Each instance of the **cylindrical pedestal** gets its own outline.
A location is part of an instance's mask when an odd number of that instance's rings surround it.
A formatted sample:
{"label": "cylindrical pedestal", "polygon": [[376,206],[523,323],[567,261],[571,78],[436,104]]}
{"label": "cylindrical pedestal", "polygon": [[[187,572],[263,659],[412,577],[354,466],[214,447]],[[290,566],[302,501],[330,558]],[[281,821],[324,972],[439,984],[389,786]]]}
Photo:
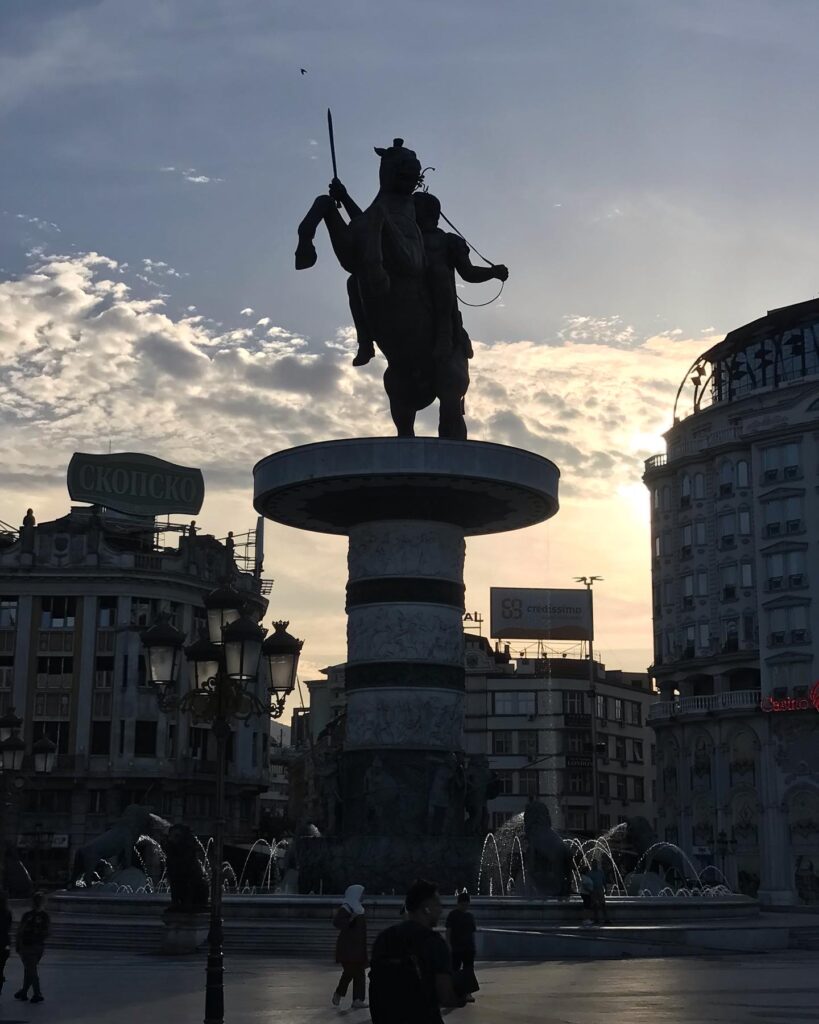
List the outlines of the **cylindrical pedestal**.
{"label": "cylindrical pedestal", "polygon": [[465,542],[462,527],[422,520],[390,520],[356,525],[349,532],[349,581],[347,586],[348,660],[345,672],[347,699],[343,791],[343,831],[349,835],[460,835],[463,818],[464,772],[460,754],[464,707],[463,616],[464,600],[463,570]]}
{"label": "cylindrical pedestal", "polygon": [[299,874],[304,891],[339,891],[356,881],[376,892],[401,891],[417,874],[435,878],[444,888],[474,884],[483,836],[466,835],[465,794],[473,822],[482,820],[476,809],[489,769],[467,768],[462,749],[464,702],[463,626],[465,536],[514,530],[541,522],[557,512],[558,469],[551,462],[531,453],[494,444],[434,439],[371,438],[320,443],[276,453],[256,465],[254,507],[268,518],[294,527],[349,536],[349,578],[347,587],[348,655],[345,671],[347,706],[340,784],[342,810],[337,835],[299,841]]}

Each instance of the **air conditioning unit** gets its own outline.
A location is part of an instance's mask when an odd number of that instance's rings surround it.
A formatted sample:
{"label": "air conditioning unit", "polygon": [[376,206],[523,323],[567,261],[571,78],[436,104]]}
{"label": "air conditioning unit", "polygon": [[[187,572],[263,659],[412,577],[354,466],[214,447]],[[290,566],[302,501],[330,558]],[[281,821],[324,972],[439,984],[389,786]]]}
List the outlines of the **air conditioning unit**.
{"label": "air conditioning unit", "polygon": [[791,642],[797,644],[806,643],[809,638],[808,631],[805,629],[798,629],[796,630],[792,630],[790,634]]}
{"label": "air conditioning unit", "polygon": [[801,532],[802,528],[802,524],[801,520],[797,519],[798,520],[790,520],[786,522],[786,531],[788,534],[792,534]]}
{"label": "air conditioning unit", "polygon": [[765,470],[763,474],[763,479],[765,482],[769,482],[777,480],[778,476],[778,468],[774,468]]}
{"label": "air conditioning unit", "polygon": [[766,537],[771,537],[781,535],[781,523],[777,522],[773,522],[765,525],[764,531]]}
{"label": "air conditioning unit", "polygon": [[794,574],[790,574],[789,578],[789,582],[791,587],[800,587],[804,586],[805,582],[805,577],[803,573],[798,573]]}
{"label": "air conditioning unit", "polygon": [[779,631],[769,634],[769,646],[784,646],[786,641],[786,635],[784,631]]}
{"label": "air conditioning unit", "polygon": [[783,577],[770,577],[767,582],[767,589],[772,591],[782,589],[783,581]]}
{"label": "air conditioning unit", "polygon": [[783,472],[784,479],[789,480],[798,479],[801,475],[799,466],[785,466]]}

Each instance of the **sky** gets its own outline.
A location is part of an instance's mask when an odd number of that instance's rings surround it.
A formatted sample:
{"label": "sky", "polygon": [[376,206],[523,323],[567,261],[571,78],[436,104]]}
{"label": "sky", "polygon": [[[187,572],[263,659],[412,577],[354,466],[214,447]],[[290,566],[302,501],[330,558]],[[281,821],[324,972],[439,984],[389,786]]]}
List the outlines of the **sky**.
{"label": "sky", "polygon": [[[511,277],[496,303],[462,312],[476,348],[466,412],[471,438],[524,447],[554,460],[561,470],[560,511],[547,525],[467,542],[467,607],[488,616],[489,586],[570,586],[575,575],[596,574],[597,651],[609,667],[643,671],[651,661],[648,501],[641,479],[643,459],[663,449],[677,386],[694,358],[735,326],[817,293],[815,172],[819,138],[812,128],[819,85],[819,5],[810,0],[418,0],[411,5],[384,0],[193,0],[0,0],[0,519],[17,525],[30,504],[41,522],[68,511],[65,471],[72,451],[141,451],[204,470],[207,492],[199,527],[218,536],[253,528],[251,466],[270,452],[311,441],[393,433],[380,381],[382,360],[357,371],[343,274],[322,234],[316,268],[294,271],[295,226],[331,177],[325,110],[332,105],[340,176],[361,205],[376,194],[378,163],[372,149],[400,136],[417,152],[448,217],[493,261],[508,264]],[[344,659],[345,540],[267,525],[266,574],[275,579],[269,612],[305,640],[301,677]],[[496,287],[465,285],[458,294],[470,303],[490,300]],[[418,432],[433,434],[435,419],[425,412]]]}

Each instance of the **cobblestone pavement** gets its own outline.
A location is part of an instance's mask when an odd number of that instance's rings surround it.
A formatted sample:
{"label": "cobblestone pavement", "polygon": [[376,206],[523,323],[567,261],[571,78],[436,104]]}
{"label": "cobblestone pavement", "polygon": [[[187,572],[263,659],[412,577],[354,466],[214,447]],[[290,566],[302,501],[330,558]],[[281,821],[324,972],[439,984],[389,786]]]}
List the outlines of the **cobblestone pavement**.
{"label": "cobblestone pavement", "polygon": [[[446,1024],[642,1024],[798,1024],[819,1019],[819,964],[816,953],[791,952],[743,957],[692,958],[525,964],[482,964],[477,971],[482,987],[476,1004],[451,1013]],[[46,956],[40,968],[46,1002],[35,1006],[11,998],[21,976],[20,961],[13,957],[6,968],[7,982],[0,1000],[0,1024],[36,1022],[82,1022],[104,1024],[199,1024],[204,1012],[204,961],[190,958],[171,960],[150,956],[54,951]],[[337,972],[333,967],[256,956],[227,964],[225,1001],[227,1024],[303,1024],[342,1019],[348,1024],[370,1024],[368,1011],[336,1012],[329,1003]]]}

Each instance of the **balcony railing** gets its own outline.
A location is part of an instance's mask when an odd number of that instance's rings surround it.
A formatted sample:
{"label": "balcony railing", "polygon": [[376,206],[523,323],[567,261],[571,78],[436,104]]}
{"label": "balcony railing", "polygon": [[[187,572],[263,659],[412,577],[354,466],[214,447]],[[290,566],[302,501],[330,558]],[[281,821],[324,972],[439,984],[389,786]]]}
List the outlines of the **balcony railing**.
{"label": "balcony railing", "polygon": [[760,705],[761,690],[744,690],[742,691],[731,691],[719,694],[679,698],[671,701],[660,701],[649,707],[648,722],[663,720],[683,715],[704,715],[709,713],[739,710],[752,710]]}

